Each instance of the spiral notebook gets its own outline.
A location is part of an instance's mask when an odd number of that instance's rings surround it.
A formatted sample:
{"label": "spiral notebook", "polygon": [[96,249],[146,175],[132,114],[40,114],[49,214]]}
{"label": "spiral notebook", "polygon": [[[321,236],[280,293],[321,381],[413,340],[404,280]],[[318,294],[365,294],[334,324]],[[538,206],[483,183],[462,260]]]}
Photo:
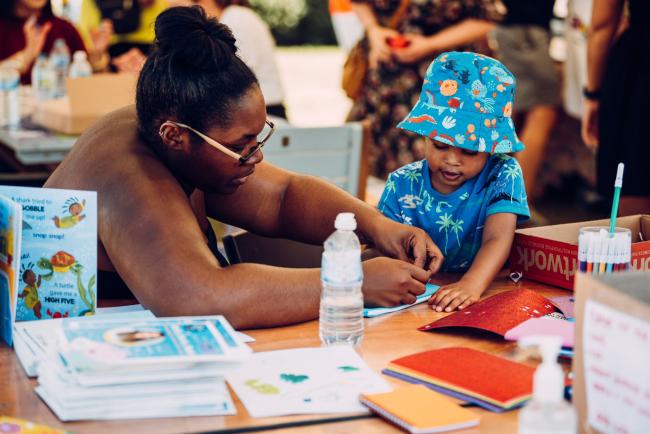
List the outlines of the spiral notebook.
{"label": "spiral notebook", "polygon": [[389,421],[411,433],[437,433],[473,427],[479,424],[480,417],[471,411],[463,408],[444,396],[422,385],[411,385],[386,393],[362,394],[360,398],[361,402],[375,412]]}

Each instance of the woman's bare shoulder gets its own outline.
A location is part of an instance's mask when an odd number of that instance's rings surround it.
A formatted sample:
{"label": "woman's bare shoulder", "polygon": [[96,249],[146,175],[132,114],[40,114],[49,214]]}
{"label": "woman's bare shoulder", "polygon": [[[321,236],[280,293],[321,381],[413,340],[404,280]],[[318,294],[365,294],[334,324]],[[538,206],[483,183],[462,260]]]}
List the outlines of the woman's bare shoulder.
{"label": "woman's bare shoulder", "polygon": [[45,186],[49,187],[93,190],[99,193],[124,189],[129,190],[146,190],[177,183],[175,178],[148,144],[143,141],[138,134],[135,108],[131,105],[108,114],[86,130],[80,137],[68,155],[50,177]]}

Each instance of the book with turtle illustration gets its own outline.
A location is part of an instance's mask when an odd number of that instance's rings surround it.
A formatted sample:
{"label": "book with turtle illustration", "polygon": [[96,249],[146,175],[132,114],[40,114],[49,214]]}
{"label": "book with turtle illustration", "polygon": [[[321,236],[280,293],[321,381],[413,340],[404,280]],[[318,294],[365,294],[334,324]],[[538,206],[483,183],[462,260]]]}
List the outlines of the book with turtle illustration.
{"label": "book with turtle illustration", "polygon": [[16,295],[18,291],[19,256],[21,239],[20,235],[21,207],[6,196],[0,195],[0,336],[8,345],[12,345],[12,327],[15,316],[16,306]]}
{"label": "book with turtle illustration", "polygon": [[18,286],[11,302],[15,304],[15,321],[33,320],[53,318],[75,317],[93,314],[96,308],[97,242],[97,192],[9,186],[0,186],[0,195],[4,195],[22,207],[20,264],[17,278]]}

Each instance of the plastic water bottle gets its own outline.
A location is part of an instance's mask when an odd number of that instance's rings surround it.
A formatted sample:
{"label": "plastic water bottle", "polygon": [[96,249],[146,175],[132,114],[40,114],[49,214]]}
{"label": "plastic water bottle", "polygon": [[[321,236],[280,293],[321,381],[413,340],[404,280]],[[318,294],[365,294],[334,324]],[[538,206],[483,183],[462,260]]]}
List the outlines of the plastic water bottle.
{"label": "plastic water bottle", "polygon": [[6,62],[0,68],[0,127],[14,128],[20,126],[20,100],[19,96],[20,78],[20,74],[16,65],[12,62]]}
{"label": "plastic water bottle", "polygon": [[55,81],[56,80],[55,73],[46,55],[41,53],[37,59],[32,69],[32,85],[33,93],[38,102],[43,101],[53,98]]}
{"label": "plastic water bottle", "polygon": [[74,53],[73,57],[73,61],[70,67],[69,73],[69,77],[74,78],[87,77],[92,75],[92,67],[88,61],[86,52],[79,50]]}
{"label": "plastic water bottle", "polygon": [[322,259],[321,277],[322,289],[320,304],[320,315],[319,332],[321,341],[326,345],[341,344],[356,345],[360,343],[363,337],[363,297],[361,289],[363,278],[360,243],[358,238],[354,232],[356,228],[356,221],[353,213],[339,213],[335,222],[336,231],[325,241]]}
{"label": "plastic water bottle", "polygon": [[56,98],[64,96],[66,95],[65,86],[65,79],[68,73],[68,69],[70,64],[70,52],[68,47],[63,39],[60,38],[54,41],[54,46],[50,54],[50,62],[51,66],[55,72],[55,82],[53,96]]}

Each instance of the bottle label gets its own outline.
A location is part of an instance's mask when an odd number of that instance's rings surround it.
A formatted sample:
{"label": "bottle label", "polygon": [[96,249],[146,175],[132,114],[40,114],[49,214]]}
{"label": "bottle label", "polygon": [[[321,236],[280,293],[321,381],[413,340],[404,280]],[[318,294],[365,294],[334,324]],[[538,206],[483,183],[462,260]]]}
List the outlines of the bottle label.
{"label": "bottle label", "polygon": [[363,273],[361,265],[361,254],[360,250],[351,250],[342,252],[323,252],[321,274],[321,279],[326,282],[332,284],[343,284],[362,281],[363,277]]}

